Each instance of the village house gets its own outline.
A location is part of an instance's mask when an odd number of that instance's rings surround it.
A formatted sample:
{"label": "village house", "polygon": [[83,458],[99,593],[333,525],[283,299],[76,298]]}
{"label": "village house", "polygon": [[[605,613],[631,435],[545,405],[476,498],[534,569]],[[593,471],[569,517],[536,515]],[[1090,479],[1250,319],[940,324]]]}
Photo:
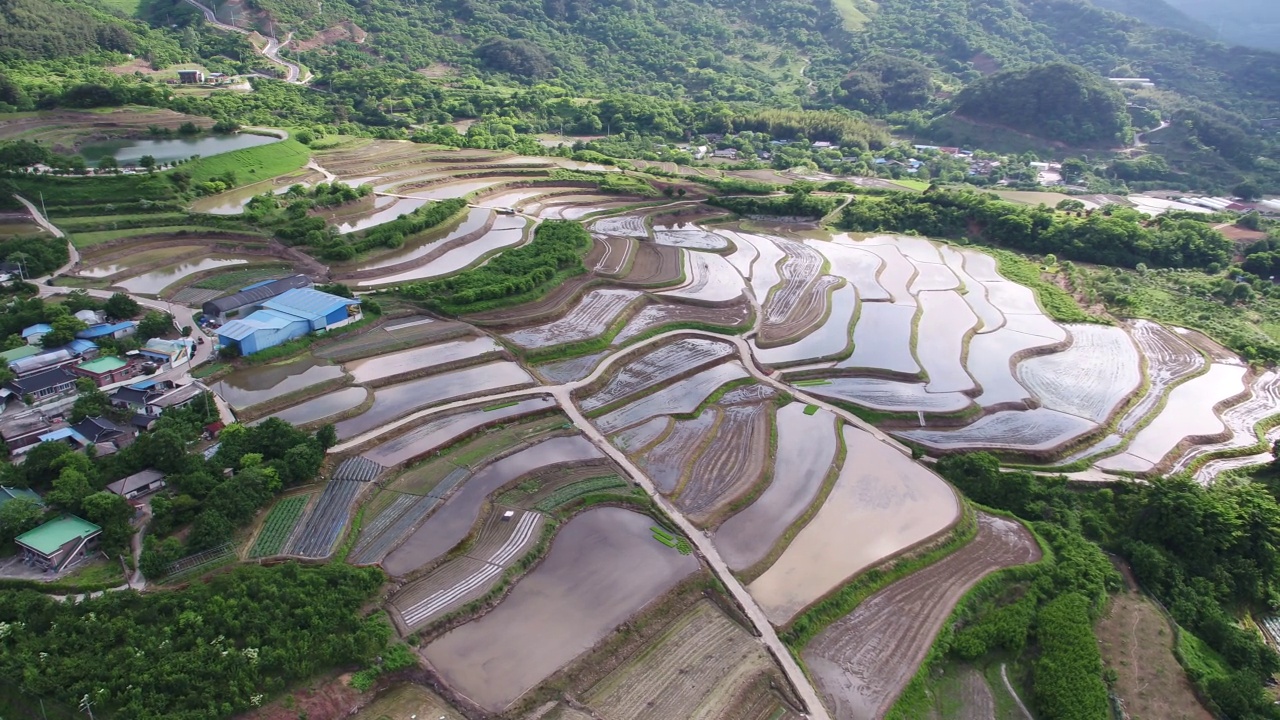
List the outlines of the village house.
{"label": "village house", "polygon": [[91,340],[106,337],[117,339],[132,335],[136,332],[136,324],[130,320],[111,324],[100,324],[89,327],[76,333],[76,338]]}
{"label": "village house", "polygon": [[72,515],[63,515],[19,536],[15,540],[21,551],[22,562],[27,566],[41,569],[47,572],[60,572],[77,560],[87,557],[92,553],[102,532],[100,526]]}
{"label": "village house", "polygon": [[166,487],[164,475],[155,469],[147,469],[106,485],[107,490],[129,500],[155,492]]}
{"label": "village house", "polygon": [[75,366],[71,371],[76,375],[92,379],[98,387],[114,384],[127,380],[143,373],[146,362],[141,360],[129,361],[113,356],[105,356]]}
{"label": "village house", "polygon": [[25,401],[30,398],[33,404],[39,404],[70,393],[74,390],[74,384],[77,376],[64,367],[57,367],[24,377],[16,378],[8,383],[8,388]]}

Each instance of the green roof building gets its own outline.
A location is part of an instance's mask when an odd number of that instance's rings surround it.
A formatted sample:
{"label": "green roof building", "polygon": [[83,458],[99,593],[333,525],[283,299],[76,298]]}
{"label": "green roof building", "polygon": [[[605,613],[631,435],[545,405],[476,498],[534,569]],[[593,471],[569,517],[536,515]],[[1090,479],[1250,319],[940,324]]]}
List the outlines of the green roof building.
{"label": "green roof building", "polygon": [[135,376],[140,369],[139,365],[130,366],[129,362],[121,358],[113,356],[105,356],[74,366],[73,373],[78,376],[91,378],[99,387],[110,384],[121,382]]}
{"label": "green roof building", "polygon": [[0,507],[2,507],[11,500],[18,498],[26,498],[31,500],[40,506],[43,506],[43,502],[38,494],[30,489],[20,488],[12,488],[4,486],[0,486]]}
{"label": "green roof building", "polygon": [[7,365],[9,363],[19,359],[36,355],[42,352],[40,347],[32,345],[25,345],[20,347],[5,351],[0,353],[0,361]]}
{"label": "green roof building", "polygon": [[63,515],[17,537],[15,541],[21,549],[24,564],[56,573],[66,568],[72,561],[89,555],[101,533],[101,528],[97,525],[72,515]]}
{"label": "green roof building", "polygon": [[90,373],[99,374],[109,373],[115,370],[121,369],[127,365],[126,361],[120,358],[112,356],[106,356],[75,366],[80,370]]}

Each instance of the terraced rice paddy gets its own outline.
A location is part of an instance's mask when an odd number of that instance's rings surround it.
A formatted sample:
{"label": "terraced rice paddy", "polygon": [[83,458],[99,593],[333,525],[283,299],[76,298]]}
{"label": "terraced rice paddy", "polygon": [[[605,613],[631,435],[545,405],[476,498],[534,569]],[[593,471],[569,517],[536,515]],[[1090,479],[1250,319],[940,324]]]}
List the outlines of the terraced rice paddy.
{"label": "terraced rice paddy", "polygon": [[401,466],[474,431],[475,429],[536,413],[549,411],[557,405],[550,397],[527,398],[506,406],[487,410],[478,405],[473,409],[451,414],[428,422],[392,439],[379,444],[364,452],[363,456],[388,468]]}
{"label": "terraced rice paddy", "polygon": [[488,232],[469,242],[449,248],[438,246],[434,249],[443,251],[437,257],[417,267],[395,274],[358,282],[360,287],[390,284],[415,280],[437,278],[457,273],[481,262],[497,251],[519,244],[524,237],[524,219],[500,218]]}
{"label": "terraced rice paddy", "polygon": [[579,515],[562,527],[543,563],[517,584],[508,597],[493,611],[442,636],[425,647],[422,655],[448,685],[467,696],[487,712],[498,712],[567,663],[596,644],[615,627],[699,568],[694,556],[680,554],[652,540],[648,517],[618,508],[598,508]]}
{"label": "terraced rice paddy", "polygon": [[470,333],[463,324],[422,317],[409,317],[390,320],[381,326],[362,333],[316,349],[313,354],[339,363],[408,348],[431,342],[435,342]]}
{"label": "terraced rice paddy", "polygon": [[854,331],[853,338],[854,350],[850,357],[838,363],[837,368],[863,368],[884,370],[906,374],[917,374],[921,369],[914,356],[912,344],[912,328],[917,309],[913,304],[863,303]]}
{"label": "terraced rice paddy", "polygon": [[603,218],[596,220],[590,224],[589,229],[595,232],[607,235],[647,238],[649,234],[645,224],[644,217],[633,215],[622,215]]}
{"label": "terraced rice paddy", "polygon": [[614,338],[613,345],[622,345],[642,334],[664,326],[693,323],[699,326],[711,325],[732,328],[739,328],[747,324],[751,317],[752,307],[745,301],[726,307],[708,307],[669,303],[647,305],[639,310],[627,323]]}
{"label": "terraced rice paddy", "polygon": [[611,434],[659,415],[683,414],[692,412],[719,387],[729,382],[750,377],[742,365],[736,361],[714,366],[665,387],[636,401],[595,419],[594,423],[604,434]]}
{"label": "terraced rice paddy", "polygon": [[1130,333],[1147,361],[1148,388],[1146,393],[1121,419],[1117,426],[1118,433],[1127,433],[1157,405],[1171,386],[1203,368],[1206,361],[1199,351],[1176,333],[1154,322],[1140,319],[1130,322]]}
{"label": "terraced rice paddy", "polygon": [[170,245],[164,247],[130,252],[123,258],[111,261],[106,264],[98,264],[96,258],[106,258],[118,255],[118,247],[107,253],[98,253],[86,252],[82,257],[82,262],[90,267],[79,269],[75,274],[80,277],[95,278],[104,278],[126,272],[133,268],[162,264],[167,260],[171,262],[183,258],[189,258],[204,252],[208,249],[202,245]]}
{"label": "terraced rice paddy", "polygon": [[931,393],[971,391],[975,386],[963,363],[965,339],[977,322],[977,318],[956,292],[952,291],[922,293],[918,299],[922,311],[917,331],[916,354],[928,378],[927,388]]}
{"label": "terraced rice paddy", "polygon": [[465,368],[379,388],[374,391],[374,402],[366,412],[335,424],[340,439],[351,438],[379,427],[402,416],[439,402],[505,388],[518,388],[535,384],[533,378],[516,363],[501,361]]}
{"label": "terraced rice paddy", "polygon": [[1080,417],[1044,408],[1022,411],[1004,411],[984,416],[968,426],[955,429],[925,429],[902,431],[895,434],[901,437],[940,451],[958,451],[966,449],[1008,450],[1022,452],[1043,452],[1050,451],[1095,429],[1098,425]]}
{"label": "terraced rice paddy", "polygon": [[690,466],[687,479],[674,503],[695,522],[700,524],[748,493],[753,486],[761,480],[767,468],[771,452],[770,433],[773,419],[771,402],[763,401],[738,405],[728,405],[720,409],[720,422],[705,449]]}
{"label": "terraced rice paddy", "polygon": [[689,279],[689,283],[680,288],[659,293],[665,296],[712,304],[722,304],[731,302],[742,296],[744,288],[743,279],[729,262],[723,256],[704,252],[690,252],[686,255]]}
{"label": "terraced rice paddy", "polygon": [[804,403],[791,403],[777,411],[778,442],[773,471],[773,481],[753,503],[723,523],[713,534],[713,541],[730,568],[740,571],[762,560],[789,526],[801,516],[817,495],[831,467],[837,451],[837,421],[835,416],[824,410],[806,415]]}
{"label": "terraced rice paddy", "polygon": [[1276,414],[1280,407],[1280,374],[1273,370],[1261,374],[1251,384],[1251,395],[1247,400],[1223,411],[1220,417],[1230,435],[1228,439],[1221,442],[1193,446],[1180,456],[1170,470],[1170,474],[1181,472],[1202,456],[1251,446],[1257,443],[1255,428],[1261,421]]}
{"label": "terraced rice paddy", "polygon": [[1124,400],[1137,389],[1142,380],[1140,362],[1137,350],[1126,332],[1122,328],[1093,325],[1073,325],[1068,327],[1072,337],[1072,345],[1064,351],[1028,359],[1019,365],[1017,373],[1019,381],[1042,402],[1043,407],[1068,413],[1099,423],[1104,423]]}
{"label": "terraced rice paddy", "polygon": [[914,304],[914,296],[909,293],[909,285],[918,270],[903,254],[898,248],[892,245],[859,244],[858,247],[878,256],[884,264],[877,277],[879,284],[890,296],[893,303]]}
{"label": "terraced rice paddy", "polygon": [[823,264],[823,257],[811,247],[805,244],[780,238],[772,238],[773,243],[783,252],[785,257],[779,269],[780,282],[763,302],[763,317],[765,325],[782,325],[795,314],[801,312],[803,307],[813,302],[808,287],[818,279],[818,274]]}
{"label": "terraced rice paddy", "polygon": [[953,392],[929,393],[923,383],[911,383],[873,378],[856,378],[836,377],[828,380],[827,384],[805,387],[806,391],[813,395],[847,402],[871,409],[888,412],[955,413],[970,407],[973,401],[965,394]]}
{"label": "terraced rice paddy", "polygon": [[660,244],[669,245],[694,250],[705,250],[716,251],[728,248],[729,244],[725,238],[714,233],[703,230],[690,223],[681,223],[675,226],[655,227],[653,233],[654,241]]}
{"label": "terraced rice paddy", "polygon": [[781,366],[824,358],[838,357],[849,352],[850,336],[849,328],[858,310],[857,291],[848,283],[831,290],[830,310],[820,325],[794,342],[776,347],[760,348],[753,343],[753,355],[762,363],[773,366]]}
{"label": "terraced rice paddy", "polygon": [[267,416],[277,418],[293,425],[308,425],[332,417],[359,406],[368,398],[369,391],[362,387],[347,387],[303,402],[273,413]]}
{"label": "terraced rice paddy", "polygon": [[248,260],[241,258],[207,257],[162,268],[120,281],[113,284],[131,293],[149,295],[158,295],[160,291],[184,278],[199,272],[237,265],[247,264]]}
{"label": "terraced rice paddy", "polygon": [[277,364],[243,368],[232,373],[211,388],[234,409],[239,410],[268,401],[325,382],[343,377],[343,368],[314,360],[308,356],[298,360]]}
{"label": "terraced rice paddy", "polygon": [[657,386],[669,380],[716,362],[737,353],[735,347],[731,343],[700,337],[688,337],[677,339],[639,357],[615,372],[607,383],[598,391],[582,399],[578,404],[585,411],[589,412],[614,404],[626,397]]}
{"label": "terraced rice paddy", "polygon": [[753,685],[772,681],[777,672],[771,658],[744,628],[731,620],[708,600],[701,600],[677,619],[647,648],[597,683],[582,700],[600,715],[615,720],[648,720],[652,719],[741,717],[742,709],[734,707],[738,700],[749,693]]}
{"label": "terraced rice paddy", "polygon": [[1100,461],[1097,466],[1105,470],[1144,472],[1151,470],[1184,439],[1195,436],[1210,436],[1225,432],[1225,425],[1214,412],[1215,405],[1242,392],[1246,368],[1241,366],[1212,363],[1206,373],[1190,379],[1172,389],[1164,408],[1149,424],[1135,435],[1124,453]]}
{"label": "terraced rice paddy", "polygon": [[642,296],[638,291],[615,289],[604,289],[589,291],[574,308],[562,318],[546,324],[505,333],[503,337],[518,346],[525,348],[537,348],[583,341],[603,334],[624,310]]}
{"label": "terraced rice paddy", "polygon": [[714,409],[708,409],[695,418],[687,420],[676,420],[662,441],[637,458],[638,464],[661,492],[669,494],[676,490],[681,480],[688,472],[694,458],[714,431],[719,421],[719,413]]}
{"label": "terraced rice paddy", "polygon": [[844,426],[843,434],[848,452],[833,489],[815,516],[796,536],[774,564],[747,587],[751,594],[760,604],[774,625],[784,625],[806,608],[855,575],[947,529],[960,516],[959,498],[944,481],[893,447],[854,427]]}
{"label": "terraced rice paddy", "polygon": [[687,251],[674,247],[645,242],[639,242],[634,245],[630,268],[620,281],[633,285],[647,287],[664,287],[679,283],[682,279],[682,261]]}
{"label": "terraced rice paddy", "polygon": [[638,425],[633,426],[612,436],[611,440],[614,446],[628,453],[636,452],[649,446],[665,435],[668,429],[674,421],[665,416],[658,416]]}
{"label": "terraced rice paddy", "polygon": [[449,496],[443,505],[399,547],[387,555],[382,565],[390,575],[399,576],[437,560],[465,538],[477,519],[484,501],[491,493],[521,477],[548,466],[602,459],[602,454],[584,437],[576,435],[545,440],[487,465],[465,480],[458,491]]}
{"label": "terraced rice paddy", "polygon": [[805,241],[812,247],[823,255],[831,265],[831,273],[846,280],[855,287],[860,299],[865,302],[891,301],[891,297],[876,277],[884,263],[879,256],[864,249],[850,246],[847,238],[842,242],[838,235],[834,241],[828,242],[813,240]]}
{"label": "terraced rice paddy", "polygon": [[997,569],[1035,562],[1041,553],[1033,537],[1019,523],[979,512],[979,533],[974,540],[945,558],[894,583],[867,598],[852,612],[829,626],[804,649],[802,656],[835,720],[862,720],[883,716],[919,667],[943,623],[963,594],[979,580]]}
{"label": "terraced rice paddy", "polygon": [[503,350],[501,346],[488,337],[482,336],[405,350],[389,354],[360,359],[346,363],[344,367],[356,383],[364,383],[423,370],[429,368],[463,361]]}
{"label": "terraced rice paddy", "polygon": [[975,400],[980,406],[989,407],[1022,402],[1031,398],[1031,393],[1014,377],[1013,362],[1015,357],[1032,350],[1053,345],[1058,341],[1052,339],[1019,331],[1009,325],[990,333],[975,335],[969,342],[967,368],[976,383],[983,391]]}
{"label": "terraced rice paddy", "polygon": [[413,630],[483,594],[498,581],[504,571],[530,547],[541,527],[542,514],[518,511],[510,518],[505,517],[502,511],[494,511],[473,546],[463,557],[444,566],[427,578],[407,586],[392,600],[405,626]]}
{"label": "terraced rice paddy", "polygon": [[[450,247],[458,241],[481,231],[492,222],[497,226],[493,212],[485,208],[471,208],[468,212],[442,235],[438,232],[428,232],[411,241],[401,248],[391,252],[379,255],[358,265],[357,270],[368,271],[394,267],[423,258],[445,247]],[[523,221],[518,218],[506,218],[502,227],[523,226]]]}
{"label": "terraced rice paddy", "polygon": [[355,218],[337,225],[337,231],[341,234],[347,234],[360,231],[390,222],[427,204],[428,200],[424,198],[398,198],[390,196],[377,196],[374,201],[376,211],[363,217]]}
{"label": "terraced rice paddy", "polygon": [[733,236],[742,244],[748,244],[756,250],[756,257],[751,266],[751,286],[753,294],[757,301],[763,303],[771,291],[781,280],[780,262],[786,257],[786,253],[770,238],[747,233],[737,233]]}

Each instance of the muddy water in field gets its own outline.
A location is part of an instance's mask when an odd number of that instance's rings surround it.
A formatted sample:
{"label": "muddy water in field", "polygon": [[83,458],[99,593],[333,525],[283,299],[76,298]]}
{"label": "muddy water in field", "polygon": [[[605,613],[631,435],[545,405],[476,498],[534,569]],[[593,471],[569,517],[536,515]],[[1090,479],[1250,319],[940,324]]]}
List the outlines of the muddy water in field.
{"label": "muddy water in field", "polygon": [[358,269],[363,271],[388,267],[420,258],[432,252],[442,244],[480,230],[490,218],[492,211],[485,208],[472,208],[443,235],[433,232],[425,233],[422,237],[414,239],[398,250],[388,254],[378,256],[374,259],[360,265]]}
{"label": "muddy water in field", "polygon": [[620,508],[599,508],[576,517],[562,528],[545,560],[513,589],[510,595],[492,612],[452,631],[425,647],[424,656],[449,684],[488,711],[496,713],[595,644],[636,612],[699,568],[693,556],[684,556],[652,539],[649,518]]}
{"label": "muddy water in field", "polygon": [[392,576],[405,574],[442,556],[465,538],[475,522],[487,496],[511,481],[544,466],[603,457],[599,450],[585,437],[579,435],[549,439],[486,466],[466,480],[430,518],[399,547],[388,555],[381,565]]}
{"label": "muddy water in field", "polygon": [[916,354],[929,379],[927,389],[931,392],[962,392],[972,389],[975,385],[962,363],[965,346],[965,334],[977,324],[977,317],[956,292],[952,291],[922,293],[919,298],[922,313],[917,330]]}
{"label": "muddy water in field", "polygon": [[722,524],[712,538],[727,564],[734,570],[746,568],[762,559],[790,524],[802,514],[815,497],[831,467],[837,451],[836,417],[825,410],[818,410],[814,415],[804,415],[805,403],[793,402],[777,411],[778,442],[772,482],[755,502]]}
{"label": "muddy water in field", "polygon": [[157,294],[166,287],[190,275],[208,270],[229,266],[247,264],[247,260],[240,258],[208,257],[162,268],[137,276],[116,282],[116,285],[136,294]]}
{"label": "muddy water in field", "polygon": [[362,387],[349,387],[314,398],[270,415],[295,425],[300,425],[317,421],[334,415],[358,406],[366,399],[367,391]]}
{"label": "muddy water in field", "polygon": [[775,625],[785,624],[799,612],[854,575],[888,557],[918,543],[945,529],[958,517],[959,506],[955,495],[945,482],[892,447],[862,431],[846,425],[843,431],[848,453],[839,476],[823,506],[786,549],[776,562],[747,588]]}
{"label": "muddy water in field", "polygon": [[[482,236],[465,244],[446,251],[440,256],[424,265],[395,275],[359,282],[361,287],[401,282],[418,279],[433,278],[453,274],[481,261],[487,254],[519,243],[525,237],[522,226],[508,229],[492,229]],[[524,218],[516,218],[522,222]]]}
{"label": "muddy water in field", "polygon": [[850,342],[850,327],[858,306],[856,289],[847,283],[831,292],[830,312],[822,325],[795,343],[772,348],[757,348],[752,340],[753,353],[760,362],[773,365],[793,363],[831,357],[847,352]]}
{"label": "muddy water in field", "polygon": [[875,368],[908,373],[919,373],[920,368],[912,353],[912,328],[917,309],[914,305],[863,302],[853,335],[854,349],[852,356],[838,364],[838,368]]}
{"label": "muddy water in field", "polygon": [[336,429],[340,438],[350,438],[378,427],[397,418],[436,402],[504,387],[533,384],[533,380],[518,364],[511,362],[493,362],[383,387],[376,390],[373,404],[366,412],[337,424]]}
{"label": "muddy water in field", "polygon": [[235,409],[246,408],[322,382],[342,377],[342,368],[306,357],[300,360],[280,364],[247,368],[234,372],[213,386],[214,391]]}
{"label": "muddy water in field", "polygon": [[360,383],[410,372],[419,369],[448,363],[469,358],[500,349],[499,345],[489,337],[476,337],[458,341],[420,347],[389,354],[361,359],[347,363],[345,367],[351,374],[355,382]]}
{"label": "muddy water in field", "polygon": [[504,408],[496,408],[486,411],[480,406],[475,410],[434,420],[398,437],[376,446],[362,455],[386,467],[393,467],[406,462],[467,433],[473,429],[522,415],[552,409],[556,404],[551,398],[530,398]]}

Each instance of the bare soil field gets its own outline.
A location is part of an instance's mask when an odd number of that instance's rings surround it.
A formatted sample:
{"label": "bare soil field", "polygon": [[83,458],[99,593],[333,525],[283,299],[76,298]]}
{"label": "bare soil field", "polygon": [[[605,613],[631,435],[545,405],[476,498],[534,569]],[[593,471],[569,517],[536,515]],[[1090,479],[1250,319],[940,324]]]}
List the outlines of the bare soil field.
{"label": "bare soil field", "polygon": [[692,466],[687,480],[674,502],[695,524],[702,524],[744,495],[763,478],[770,451],[770,435],[773,422],[773,405],[769,401],[724,407],[720,424],[710,443]]}
{"label": "bare soil field", "polygon": [[649,517],[618,508],[597,508],[577,516],[561,529],[544,561],[531,573],[523,578],[495,610],[442,636],[424,648],[423,657],[447,684],[488,712],[499,712],[544,679],[607,636],[614,628],[699,568],[699,562],[651,539]]}
{"label": "bare soil field", "polygon": [[387,689],[372,703],[353,716],[352,720],[400,720],[404,718],[417,717],[423,720],[464,720],[464,716],[450,706],[436,694],[419,685],[407,683]]}
{"label": "bare soil field", "polygon": [[660,286],[674,284],[681,279],[681,248],[649,242],[640,242],[636,244],[630,269],[618,280],[624,284],[646,286]]}
{"label": "bare soil field", "polygon": [[518,327],[530,324],[544,322],[564,315],[572,307],[575,300],[588,287],[599,282],[592,274],[584,274],[570,278],[543,297],[535,301],[513,307],[496,309],[466,316],[465,321],[488,327]]}
{"label": "bare soil field", "polygon": [[1107,614],[1094,626],[1105,666],[1116,671],[1117,679],[1112,687],[1132,718],[1159,718],[1163,720],[1211,720],[1214,716],[1201,706],[1185,673],[1173,653],[1174,633],[1167,620],[1154,605],[1131,585],[1122,592],[1112,595]]}
{"label": "bare soil field", "polygon": [[744,628],[728,618],[711,601],[703,600],[675,621],[657,640],[597,684],[582,700],[602,716],[614,720],[639,720],[706,719],[723,717],[743,695],[749,694],[755,681],[776,674],[773,662],[764,649]]}
{"label": "bare soil field", "polygon": [[1042,555],[1033,537],[1017,522],[979,512],[979,530],[975,539],[953,554],[873,594],[849,614],[829,626],[804,649],[802,656],[837,720],[869,720],[883,716],[916,671],[945,620],[966,591],[985,576],[999,569],[1037,561]]}
{"label": "bare soil field", "polygon": [[889,445],[850,425],[842,429],[848,453],[834,487],[815,516],[796,536],[774,564],[747,587],[775,625],[783,626],[806,608],[859,573],[947,530],[959,519],[961,510],[956,493],[940,478]]}
{"label": "bare soil field", "polygon": [[709,307],[665,302],[658,304],[647,305],[634,315],[614,338],[613,345],[620,345],[645,332],[665,325],[688,324],[713,325],[734,328],[738,328],[748,323],[752,314],[752,308],[749,302],[744,300],[735,304],[723,307]]}
{"label": "bare soil field", "polygon": [[594,271],[602,275],[614,276],[619,274],[625,269],[637,246],[637,242],[633,238],[610,236],[596,242],[606,248],[603,256],[594,267]]}

